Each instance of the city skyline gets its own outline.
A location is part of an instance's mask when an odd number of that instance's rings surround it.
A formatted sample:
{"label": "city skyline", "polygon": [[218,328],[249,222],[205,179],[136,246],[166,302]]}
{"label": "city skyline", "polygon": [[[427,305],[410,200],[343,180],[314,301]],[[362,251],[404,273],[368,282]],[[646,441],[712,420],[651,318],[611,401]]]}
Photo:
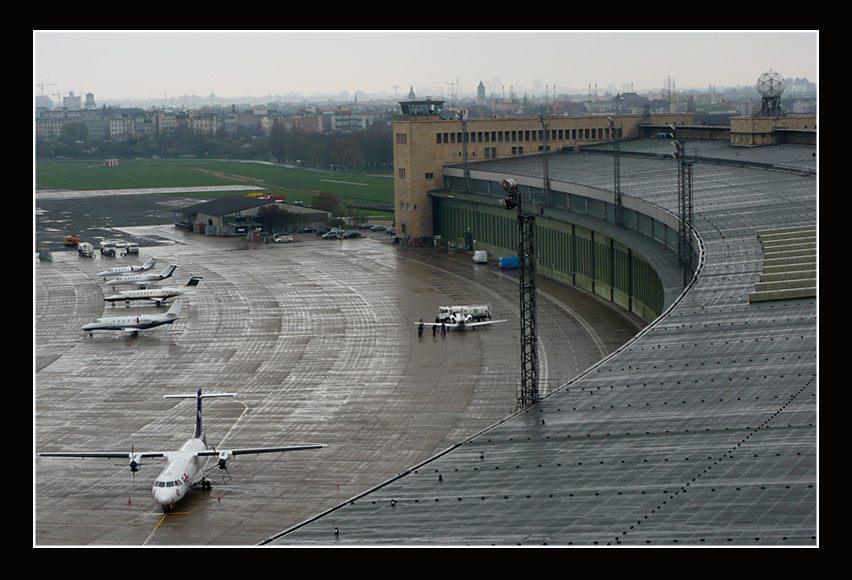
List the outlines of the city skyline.
{"label": "city skyline", "polygon": [[476,31],[185,31],[33,31],[33,95],[63,96],[93,94],[97,101],[171,98],[194,95],[228,98],[298,95],[302,97],[362,93],[404,98],[411,88],[431,87],[445,96],[474,93],[481,80],[490,90],[506,92],[546,87],[549,94],[582,91],[595,87],[599,93],[631,85],[636,92],[662,89],[669,77],[677,90],[754,86],[762,73],[772,70],[787,78],[800,77],[818,83],[818,31],[629,32],[543,31],[515,32]]}

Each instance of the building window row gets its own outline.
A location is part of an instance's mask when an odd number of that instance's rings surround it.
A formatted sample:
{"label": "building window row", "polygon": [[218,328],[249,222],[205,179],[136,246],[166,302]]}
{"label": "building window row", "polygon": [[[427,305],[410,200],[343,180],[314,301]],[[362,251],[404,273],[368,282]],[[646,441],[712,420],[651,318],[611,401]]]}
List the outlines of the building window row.
{"label": "building window row", "polygon": [[[467,133],[467,143],[504,143],[558,141],[604,140],[610,138],[610,128],[589,127],[591,128],[520,130],[494,131],[479,131]],[[464,142],[465,132],[438,132],[436,136],[436,144],[455,144]]]}

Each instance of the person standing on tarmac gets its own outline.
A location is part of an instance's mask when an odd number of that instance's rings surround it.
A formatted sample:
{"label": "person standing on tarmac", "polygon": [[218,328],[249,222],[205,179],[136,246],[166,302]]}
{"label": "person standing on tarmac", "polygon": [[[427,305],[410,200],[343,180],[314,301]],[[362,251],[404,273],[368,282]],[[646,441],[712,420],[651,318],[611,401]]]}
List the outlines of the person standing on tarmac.
{"label": "person standing on tarmac", "polygon": [[422,337],[423,332],[424,328],[424,323],[422,319],[421,318],[419,323],[418,330],[418,337]]}

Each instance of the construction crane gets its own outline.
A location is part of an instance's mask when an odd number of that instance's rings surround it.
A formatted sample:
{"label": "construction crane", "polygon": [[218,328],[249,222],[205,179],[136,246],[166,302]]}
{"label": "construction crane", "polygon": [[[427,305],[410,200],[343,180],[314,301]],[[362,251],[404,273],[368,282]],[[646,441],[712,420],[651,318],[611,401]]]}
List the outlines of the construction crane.
{"label": "construction crane", "polygon": [[53,83],[46,83],[42,82],[37,85],[38,86],[39,86],[41,90],[41,96],[45,96],[44,89],[45,86],[57,86]]}

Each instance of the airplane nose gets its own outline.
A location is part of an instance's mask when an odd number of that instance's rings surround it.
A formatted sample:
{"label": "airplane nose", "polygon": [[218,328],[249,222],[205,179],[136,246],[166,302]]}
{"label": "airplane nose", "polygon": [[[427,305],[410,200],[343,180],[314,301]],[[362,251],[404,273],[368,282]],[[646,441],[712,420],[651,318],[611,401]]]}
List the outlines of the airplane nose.
{"label": "airplane nose", "polygon": [[155,488],[153,494],[158,506],[170,506],[174,504],[176,497],[174,493],[171,489],[165,488]]}

